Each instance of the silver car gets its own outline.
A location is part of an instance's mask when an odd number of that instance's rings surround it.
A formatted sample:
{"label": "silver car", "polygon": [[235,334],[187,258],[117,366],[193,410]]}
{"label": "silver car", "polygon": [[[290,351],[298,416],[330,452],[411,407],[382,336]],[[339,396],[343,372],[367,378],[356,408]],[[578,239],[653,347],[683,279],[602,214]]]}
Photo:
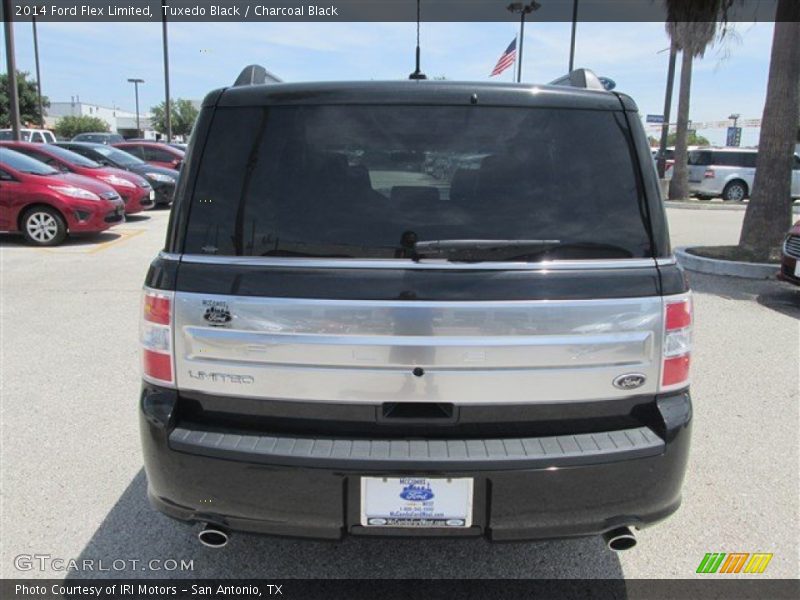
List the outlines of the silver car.
{"label": "silver car", "polygon": [[[742,201],[748,197],[752,189],[756,168],[757,150],[740,148],[709,148],[690,151],[688,155],[690,192],[702,200],[708,200],[714,197],[721,197],[726,201]],[[792,180],[791,193],[793,198],[800,198],[800,157],[795,153]]]}

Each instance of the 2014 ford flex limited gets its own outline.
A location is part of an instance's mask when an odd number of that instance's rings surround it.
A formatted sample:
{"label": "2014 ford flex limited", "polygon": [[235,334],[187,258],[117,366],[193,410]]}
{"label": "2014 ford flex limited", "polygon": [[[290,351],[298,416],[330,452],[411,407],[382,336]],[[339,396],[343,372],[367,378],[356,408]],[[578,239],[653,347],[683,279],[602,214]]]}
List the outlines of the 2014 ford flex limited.
{"label": "2014 ford flex limited", "polygon": [[287,84],[253,76],[254,69],[235,86],[210,93],[203,102],[176,194],[165,249],[152,264],[144,287],[141,332],[144,379],[139,405],[149,499],[160,512],[202,526],[201,542],[221,547],[233,531],[334,539],[347,535],[422,536],[483,536],[499,541],[603,534],[615,550],[635,544],[631,529],[654,524],[678,509],[690,438],[689,370],[693,308],[685,279],[672,254],[658,184],[636,106],[627,95],[606,91],[590,71],[576,70],[555,86],[421,81]]}

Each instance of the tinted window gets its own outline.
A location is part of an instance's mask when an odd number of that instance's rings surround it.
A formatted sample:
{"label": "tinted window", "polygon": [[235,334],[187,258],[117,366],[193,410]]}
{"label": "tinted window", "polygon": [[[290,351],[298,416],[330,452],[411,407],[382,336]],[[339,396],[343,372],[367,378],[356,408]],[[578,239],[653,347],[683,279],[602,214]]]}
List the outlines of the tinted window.
{"label": "tinted window", "polygon": [[75,152],[63,148],[59,146],[49,144],[45,146],[49,153],[57,157],[67,163],[88,168],[99,168],[101,165],[94,161],[87,158]]}
{"label": "tinted window", "polygon": [[712,155],[710,151],[690,151],[688,154],[688,164],[698,166],[707,166],[712,164]]}
{"label": "tinted window", "polygon": [[[648,255],[649,245],[639,206],[639,196],[624,117],[613,112],[488,107],[360,106],[217,108],[207,141],[192,201],[185,252],[194,253],[295,256],[391,258],[400,255],[401,240],[528,240],[528,246],[468,253],[472,260],[542,259],[544,246],[562,245],[558,258],[642,257]],[[462,259],[463,249],[438,254],[438,258]]]}
{"label": "tinted window", "polygon": [[131,165],[144,164],[144,162],[138,158],[124,151],[105,145],[92,146],[92,149],[99,154],[115,163],[128,166]]}
{"label": "tinted window", "polygon": [[119,148],[119,149],[132,155],[140,159],[144,159],[146,160],[144,151],[142,147],[137,145],[126,145]]}
{"label": "tinted window", "polygon": [[58,173],[58,171],[47,165],[39,161],[7,148],[0,148],[0,160],[11,168],[18,171],[38,175],[50,175]]}
{"label": "tinted window", "polygon": [[171,163],[176,157],[164,150],[159,148],[155,148],[148,146],[143,147],[144,157],[145,161],[151,161]]}
{"label": "tinted window", "polygon": [[28,148],[15,148],[14,151],[39,161],[47,165],[60,170],[62,166],[57,160],[49,156]]}
{"label": "tinted window", "polygon": [[751,152],[724,151],[726,152],[713,152],[713,164],[721,166],[744,167],[755,167],[756,157],[756,152]]}

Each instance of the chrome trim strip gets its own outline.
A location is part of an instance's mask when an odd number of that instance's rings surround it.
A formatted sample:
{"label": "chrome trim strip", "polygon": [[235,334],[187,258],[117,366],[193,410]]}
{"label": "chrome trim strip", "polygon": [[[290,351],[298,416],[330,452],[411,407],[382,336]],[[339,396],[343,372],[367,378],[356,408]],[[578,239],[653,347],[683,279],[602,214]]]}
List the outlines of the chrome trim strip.
{"label": "chrome trim strip", "polygon": [[181,255],[176,253],[169,253],[162,250],[158,253],[158,258],[165,260],[176,261],[181,261]]}
{"label": "chrome trim strip", "polygon": [[178,255],[162,254],[167,259],[180,259],[183,263],[295,268],[366,269],[410,269],[433,270],[500,270],[504,271],[513,270],[545,271],[560,270],[645,268],[675,263],[675,258],[659,259],[572,260],[536,262],[506,262],[458,263],[437,259],[428,259],[417,262],[410,259],[317,259],[274,257],[250,257],[203,255],[190,254]]}

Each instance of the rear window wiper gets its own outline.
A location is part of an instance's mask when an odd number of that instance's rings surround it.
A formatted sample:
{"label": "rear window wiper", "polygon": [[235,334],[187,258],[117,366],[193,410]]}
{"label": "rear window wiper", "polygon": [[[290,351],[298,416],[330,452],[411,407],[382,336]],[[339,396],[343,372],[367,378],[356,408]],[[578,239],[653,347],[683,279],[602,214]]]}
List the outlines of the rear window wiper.
{"label": "rear window wiper", "polygon": [[413,247],[416,259],[423,258],[427,255],[455,254],[449,260],[479,261],[484,260],[523,260],[555,258],[573,258],[577,259],[594,258],[630,258],[634,255],[630,250],[616,245],[592,242],[567,242],[559,240],[531,239],[486,240],[482,239],[454,239],[450,240],[433,240],[416,242]]}
{"label": "rear window wiper", "polygon": [[463,250],[490,250],[529,248],[538,248],[544,246],[551,246],[560,244],[562,240],[544,239],[462,239],[444,239],[440,240],[426,240],[414,242],[413,248],[418,253],[434,253]]}

